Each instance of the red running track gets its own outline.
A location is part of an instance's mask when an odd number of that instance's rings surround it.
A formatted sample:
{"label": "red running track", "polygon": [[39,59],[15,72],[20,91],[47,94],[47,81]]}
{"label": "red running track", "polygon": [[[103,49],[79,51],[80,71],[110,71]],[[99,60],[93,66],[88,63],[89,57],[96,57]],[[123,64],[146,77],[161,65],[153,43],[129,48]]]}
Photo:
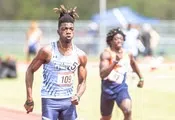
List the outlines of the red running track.
{"label": "red running track", "polygon": [[0,108],[0,120],[41,120],[41,116],[38,114],[31,113],[29,114],[26,113],[21,111],[13,110],[4,108]]}

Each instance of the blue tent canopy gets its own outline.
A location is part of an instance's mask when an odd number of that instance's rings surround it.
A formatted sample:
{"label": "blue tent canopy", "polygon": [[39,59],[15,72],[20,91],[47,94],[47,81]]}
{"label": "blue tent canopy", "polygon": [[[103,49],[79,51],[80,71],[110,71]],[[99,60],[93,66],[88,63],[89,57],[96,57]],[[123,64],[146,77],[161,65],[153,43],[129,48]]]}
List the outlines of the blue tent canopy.
{"label": "blue tent canopy", "polygon": [[100,15],[99,13],[92,16],[91,20],[96,23],[99,24],[101,22],[107,26],[111,26],[124,24],[133,23],[140,24],[147,23],[154,24],[158,22],[158,20],[156,19],[151,18],[143,16],[135,12],[129,7],[118,7],[120,8],[115,8],[105,11],[107,12],[102,13],[102,15],[100,19]]}
{"label": "blue tent canopy", "polygon": [[93,15],[91,20],[94,22],[98,23],[103,22],[103,24],[105,24],[107,26],[116,25],[120,24],[120,23],[116,17],[113,13],[112,11],[114,10],[112,9],[113,10],[109,10],[104,13],[103,12],[101,17],[100,19],[100,14],[97,14]]}

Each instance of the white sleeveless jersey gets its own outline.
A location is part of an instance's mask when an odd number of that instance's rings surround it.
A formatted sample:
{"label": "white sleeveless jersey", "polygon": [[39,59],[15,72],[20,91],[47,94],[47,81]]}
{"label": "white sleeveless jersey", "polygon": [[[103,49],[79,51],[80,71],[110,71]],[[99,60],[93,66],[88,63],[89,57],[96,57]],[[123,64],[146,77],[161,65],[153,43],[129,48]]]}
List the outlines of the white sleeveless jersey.
{"label": "white sleeveless jersey", "polygon": [[[113,69],[110,73],[105,79],[104,77],[104,80],[108,80],[116,82],[118,84],[122,84],[125,79],[123,78],[125,78],[125,74],[129,71],[130,65],[130,59],[128,53],[125,51],[123,51],[123,57],[119,62]],[[112,64],[116,57],[116,54],[112,54],[112,52],[110,48],[108,48],[104,50],[107,51],[111,54],[111,57],[109,63]]]}
{"label": "white sleeveless jersey", "polygon": [[67,56],[62,55],[58,50],[57,43],[58,42],[53,42],[51,43],[52,53],[52,57],[49,63],[43,65],[43,83],[41,91],[41,97],[44,98],[67,98],[72,97],[73,91],[74,74],[77,69],[79,65],[79,57],[77,57],[85,54],[82,50],[78,49],[74,44],[73,46],[73,50],[71,55]]}

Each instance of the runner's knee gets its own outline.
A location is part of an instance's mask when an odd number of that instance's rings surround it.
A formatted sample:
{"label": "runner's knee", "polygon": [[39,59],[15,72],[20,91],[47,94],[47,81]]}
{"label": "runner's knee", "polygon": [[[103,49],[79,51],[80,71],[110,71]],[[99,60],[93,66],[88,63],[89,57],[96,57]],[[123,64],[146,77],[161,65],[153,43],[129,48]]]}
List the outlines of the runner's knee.
{"label": "runner's knee", "polygon": [[131,116],[132,112],[132,110],[127,108],[126,107],[123,111],[125,117],[127,117]]}

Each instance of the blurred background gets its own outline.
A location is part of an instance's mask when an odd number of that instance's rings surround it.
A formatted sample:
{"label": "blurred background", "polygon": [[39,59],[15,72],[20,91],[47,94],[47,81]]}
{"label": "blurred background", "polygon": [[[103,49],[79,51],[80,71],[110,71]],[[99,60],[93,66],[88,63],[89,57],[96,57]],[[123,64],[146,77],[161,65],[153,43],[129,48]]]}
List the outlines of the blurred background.
{"label": "blurred background", "polygon": [[0,0],[0,52],[0,56],[11,54],[15,56],[20,60],[24,60],[25,57],[24,52],[24,45],[26,41],[26,33],[29,27],[32,20],[37,20],[39,26],[43,33],[43,36],[41,42],[43,44],[48,43],[51,41],[59,39],[56,32],[57,28],[57,22],[58,16],[51,10],[55,7],[59,7],[59,5],[63,4],[67,7],[72,7],[76,6],[78,7],[77,11],[80,17],[75,24],[75,35],[74,42],[81,48],[90,56],[95,56],[99,54],[105,46],[106,42],[105,43],[106,34],[109,29],[117,27],[122,27],[125,31],[127,24],[133,24],[138,26],[140,32],[142,27],[145,23],[150,25],[159,35],[159,40],[156,47],[154,47],[154,55],[164,55],[169,59],[173,59],[175,54],[174,53],[173,47],[175,43],[175,20],[174,22],[175,16],[175,1],[173,0],[131,0],[115,0],[111,1],[103,0],[90,0],[86,1],[72,0],[32,0],[28,1],[14,0]]}
{"label": "blurred background", "polygon": [[[26,45],[27,33],[31,27],[32,20],[38,23],[39,34],[42,33],[41,42],[41,46],[60,39],[57,33],[58,16],[54,13],[53,8],[58,7],[62,4],[67,8],[77,6],[77,12],[80,17],[75,23],[75,36],[73,40],[76,45],[87,53],[88,57],[88,69],[87,86],[88,84],[87,90],[81,99],[80,105],[78,109],[80,117],[85,118],[79,120],[95,120],[100,118],[99,104],[100,96],[100,82],[98,66],[99,62],[99,55],[106,46],[106,35],[110,29],[120,27],[125,33],[126,39],[123,47],[133,53],[145,77],[145,84],[144,89],[140,90],[136,86],[138,78],[132,74],[129,78],[129,83],[131,95],[133,99],[133,115],[134,120],[175,120],[175,103],[174,105],[175,97],[175,91],[174,82],[175,78],[174,74],[175,50],[175,0],[0,0],[0,79],[0,92],[0,107],[6,107],[24,111],[23,104],[25,101],[26,96],[25,89],[25,72],[28,66],[26,63]],[[40,94],[40,89],[42,74],[41,70],[35,74],[36,80],[33,88],[34,92],[35,106],[34,113],[41,113]],[[120,110],[115,108],[113,119],[121,120],[123,117]],[[1,115],[1,120],[4,120]],[[8,120],[15,120],[13,118]],[[25,119],[29,117],[28,115]]]}

